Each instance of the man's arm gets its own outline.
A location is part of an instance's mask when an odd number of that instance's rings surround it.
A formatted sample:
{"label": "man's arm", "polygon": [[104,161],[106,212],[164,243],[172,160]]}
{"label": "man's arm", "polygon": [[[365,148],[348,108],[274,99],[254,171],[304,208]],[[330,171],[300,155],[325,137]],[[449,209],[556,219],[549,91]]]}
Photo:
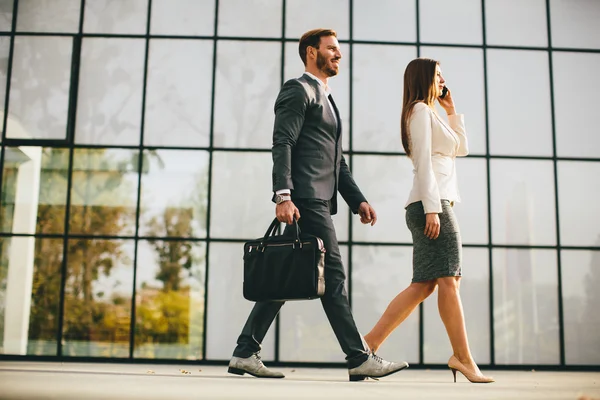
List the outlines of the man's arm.
{"label": "man's arm", "polygon": [[340,165],[338,189],[340,193],[354,214],[357,214],[361,203],[366,202],[367,201],[355,182],[352,176],[344,157],[343,155],[342,157]]}
{"label": "man's arm", "polygon": [[272,149],[273,167],[272,176],[273,192],[280,192],[285,189],[294,190],[291,174],[291,161],[292,151],[299,137],[304,121],[305,114],[308,102],[306,92],[300,83],[295,80],[290,80],[284,84],[275,103],[275,119],[273,135],[273,145]]}

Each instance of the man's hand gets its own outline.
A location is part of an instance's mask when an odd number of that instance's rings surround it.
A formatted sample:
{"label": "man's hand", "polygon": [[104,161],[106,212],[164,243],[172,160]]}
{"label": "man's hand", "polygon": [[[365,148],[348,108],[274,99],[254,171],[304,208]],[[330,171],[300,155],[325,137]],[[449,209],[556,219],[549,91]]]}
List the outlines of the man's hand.
{"label": "man's hand", "polygon": [[428,238],[433,240],[438,238],[440,233],[440,222],[439,217],[437,213],[426,213],[426,224],[425,228],[424,233]]}
{"label": "man's hand", "polygon": [[301,217],[298,209],[290,199],[281,203],[276,206],[276,216],[279,221],[288,224],[292,224],[295,216],[296,220],[297,220]]}
{"label": "man's hand", "polygon": [[360,215],[360,219],[361,223],[366,224],[371,224],[372,227],[375,224],[377,220],[377,216],[375,211],[371,205],[366,202],[362,202],[359,206],[358,213]]}

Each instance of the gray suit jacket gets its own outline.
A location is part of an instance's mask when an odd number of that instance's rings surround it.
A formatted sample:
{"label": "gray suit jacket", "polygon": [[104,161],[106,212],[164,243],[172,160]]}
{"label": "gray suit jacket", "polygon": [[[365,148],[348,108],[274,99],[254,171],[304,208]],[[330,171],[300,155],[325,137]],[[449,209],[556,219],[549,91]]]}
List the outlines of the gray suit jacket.
{"label": "gray suit jacket", "polygon": [[338,190],[353,212],[357,213],[360,203],[366,200],[354,180],[342,154],[341,137],[341,119],[334,103],[335,110],[338,114],[339,126],[328,104],[327,93],[321,88],[319,83],[307,75],[287,81],[281,89],[275,104],[275,118],[272,153],[273,161],[273,192],[283,189],[292,189],[292,199],[317,199],[332,201],[331,215],[337,212],[337,195]]}

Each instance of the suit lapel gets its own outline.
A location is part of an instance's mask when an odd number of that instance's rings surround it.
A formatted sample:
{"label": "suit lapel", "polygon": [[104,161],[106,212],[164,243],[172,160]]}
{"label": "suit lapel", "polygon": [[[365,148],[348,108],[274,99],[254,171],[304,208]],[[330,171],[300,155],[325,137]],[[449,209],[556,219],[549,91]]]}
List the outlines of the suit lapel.
{"label": "suit lapel", "polygon": [[[330,95],[329,94],[328,98],[332,105],[335,112],[335,116],[337,121],[336,125],[338,130],[336,132],[338,139],[340,135],[342,130],[341,118],[337,106],[334,101],[332,96]],[[327,106],[329,108],[330,108],[328,104]]]}
{"label": "suit lapel", "polygon": [[449,135],[454,139],[457,144],[459,144],[459,139],[455,132],[443,118],[436,113],[438,112],[433,112],[438,120],[446,130]]}

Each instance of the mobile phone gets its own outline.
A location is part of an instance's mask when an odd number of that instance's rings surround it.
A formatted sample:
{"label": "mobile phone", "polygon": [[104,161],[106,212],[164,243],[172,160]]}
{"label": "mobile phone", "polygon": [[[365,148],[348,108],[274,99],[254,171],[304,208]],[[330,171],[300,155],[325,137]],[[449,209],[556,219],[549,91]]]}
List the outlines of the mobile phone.
{"label": "mobile phone", "polygon": [[443,99],[447,94],[448,90],[446,86],[444,86],[442,90],[442,92],[440,96],[440,99]]}

